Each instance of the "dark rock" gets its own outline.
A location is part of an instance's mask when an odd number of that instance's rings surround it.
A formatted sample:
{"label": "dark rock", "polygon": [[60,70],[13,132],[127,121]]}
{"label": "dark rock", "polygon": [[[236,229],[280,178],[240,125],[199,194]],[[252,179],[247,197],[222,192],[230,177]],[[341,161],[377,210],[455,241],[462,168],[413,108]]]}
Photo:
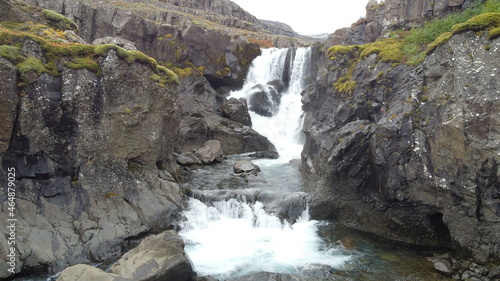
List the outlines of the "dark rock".
{"label": "dark rock", "polygon": [[[378,62],[376,56],[366,57],[355,65],[351,65],[353,56],[349,55],[327,62],[325,75],[307,90],[303,98],[306,114],[304,122],[306,141],[302,155],[303,162],[319,179],[319,188],[311,198],[311,216],[316,219],[333,218],[349,226],[378,234],[387,238],[412,244],[441,246],[470,251],[474,258],[485,261],[490,257],[499,257],[500,233],[500,214],[498,206],[498,169],[500,161],[499,144],[491,140],[500,138],[498,118],[500,105],[495,93],[500,91],[496,70],[500,68],[498,54],[484,49],[485,45],[500,49],[499,42],[470,32],[456,35],[426,58],[419,67],[413,68],[404,65],[394,66]],[[346,74],[347,67],[353,67],[352,76],[357,85],[353,94],[348,96],[333,89],[331,85]],[[483,66],[480,71],[468,73],[479,65]],[[472,42],[466,46],[461,45],[463,41]],[[475,56],[466,60],[470,53]]]}
{"label": "dark rock", "polygon": [[131,41],[123,38],[117,37],[106,36],[106,37],[96,39],[91,43],[94,45],[109,44],[113,44],[121,47],[127,50],[137,50],[134,43]]}
{"label": "dark rock", "polygon": [[0,85],[0,118],[2,121],[2,126],[0,126],[0,154],[2,154],[6,151],[11,139],[13,129],[17,114],[17,107],[19,103],[19,99],[16,93],[17,81],[17,71],[15,66],[8,61],[0,57],[0,78],[2,82]]}
{"label": "dark rock", "polygon": [[222,102],[221,107],[222,110],[227,117],[232,120],[243,124],[248,126],[252,126],[251,118],[248,112],[248,108],[246,99],[242,98],[238,99],[235,98],[231,98]]}
{"label": "dark rock", "polygon": [[205,144],[197,150],[194,154],[199,160],[202,164],[211,164],[217,162],[221,162],[224,158],[224,154],[222,150],[220,142],[216,140],[211,140],[206,142],[205,143]]}
{"label": "dark rock", "polygon": [[252,93],[249,99],[249,109],[260,115],[268,117],[272,116],[277,112],[279,103],[279,95],[275,88],[263,85],[257,85],[252,88]]}
{"label": "dark rock", "polygon": [[343,247],[349,250],[354,250],[358,247],[356,247],[356,243],[354,238],[349,236],[348,236],[341,238],[339,241]]}
{"label": "dark rock", "polygon": [[257,152],[250,154],[249,153],[249,157],[256,158],[263,158],[274,159],[278,159],[279,157],[279,153],[276,151],[259,151],[261,152]]}
{"label": "dark rock", "polygon": [[285,83],[281,80],[274,80],[269,82],[266,84],[275,88],[275,89],[278,93],[282,93],[284,91],[285,87]]}

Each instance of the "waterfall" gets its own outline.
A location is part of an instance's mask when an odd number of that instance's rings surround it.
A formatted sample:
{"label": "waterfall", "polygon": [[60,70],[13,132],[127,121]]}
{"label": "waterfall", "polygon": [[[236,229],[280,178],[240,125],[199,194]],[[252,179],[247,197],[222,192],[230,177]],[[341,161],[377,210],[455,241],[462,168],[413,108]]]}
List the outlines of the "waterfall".
{"label": "waterfall", "polygon": [[[310,220],[307,207],[293,224],[268,211],[294,196],[287,196],[294,192],[301,191],[303,183],[296,167],[287,163],[292,159],[299,158],[303,145],[301,136],[303,116],[301,94],[309,80],[311,48],[287,49],[274,49],[262,49],[262,54],[253,61],[242,89],[231,93],[230,97],[248,99],[254,129],[269,139],[276,147],[281,157],[277,160],[254,160],[262,169],[261,175],[269,182],[267,192],[275,192],[277,196],[267,196],[276,200],[267,200],[268,208],[264,205],[266,195],[262,192],[253,197],[257,201],[247,202],[244,195],[222,201],[204,203],[192,197],[189,202],[189,208],[183,212],[185,219],[181,224],[180,235],[186,240],[186,249],[195,266],[195,270],[201,275],[212,275],[222,280],[247,274],[265,271],[270,272],[300,274],[305,271],[326,267],[339,267],[349,260],[350,256],[340,253],[340,249],[330,246],[325,246],[318,233],[321,222]],[[286,207],[297,209],[292,203]],[[239,189],[230,189],[234,193]],[[258,202],[259,196],[264,201]],[[204,196],[199,197],[209,201]]]}
{"label": "waterfall", "polygon": [[[261,55],[254,60],[249,70],[245,84],[241,90],[232,92],[230,97],[241,98],[246,98],[249,103],[250,113],[254,130],[267,137],[276,147],[281,156],[279,161],[286,162],[299,157],[303,146],[302,129],[303,113],[301,99],[301,94],[305,87],[310,68],[311,48],[285,49],[263,49]],[[254,103],[259,103],[265,110],[255,109]]]}
{"label": "waterfall", "polygon": [[183,212],[187,220],[183,222],[180,234],[186,242],[186,250],[193,261],[197,272],[201,275],[212,275],[222,280],[226,278],[264,271],[282,273],[296,273],[300,271],[322,266],[339,267],[351,258],[341,254],[339,249],[330,248],[324,249],[321,238],[317,234],[317,221],[309,220],[307,208],[294,225],[281,221],[279,218],[266,212],[262,203],[258,202],[252,205],[232,199],[226,201],[214,202],[212,206],[208,206],[196,199],[191,198],[189,202],[189,211]]}

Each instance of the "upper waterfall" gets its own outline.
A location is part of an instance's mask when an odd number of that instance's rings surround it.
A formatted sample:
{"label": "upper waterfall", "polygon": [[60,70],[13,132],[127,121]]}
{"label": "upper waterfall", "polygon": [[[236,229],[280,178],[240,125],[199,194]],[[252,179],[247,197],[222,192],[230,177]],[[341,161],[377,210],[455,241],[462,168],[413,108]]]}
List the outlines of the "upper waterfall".
{"label": "upper waterfall", "polygon": [[247,99],[254,129],[269,139],[276,147],[280,155],[280,161],[287,161],[300,157],[303,143],[302,132],[303,110],[302,112],[301,93],[306,88],[310,70],[311,48],[283,49],[262,49],[262,54],[254,60],[251,66],[244,85],[242,89],[231,93],[230,97]]}

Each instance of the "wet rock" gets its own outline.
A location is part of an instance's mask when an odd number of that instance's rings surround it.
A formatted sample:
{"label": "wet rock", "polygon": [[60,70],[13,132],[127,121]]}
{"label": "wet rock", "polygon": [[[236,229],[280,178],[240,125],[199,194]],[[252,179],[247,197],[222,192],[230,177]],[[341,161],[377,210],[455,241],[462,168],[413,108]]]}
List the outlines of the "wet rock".
{"label": "wet rock", "polygon": [[299,281],[303,280],[300,277],[292,275],[286,274],[282,274],[265,272],[262,272],[258,273],[252,274],[237,278],[231,278],[226,281]]}
{"label": "wet rock", "polygon": [[356,243],[354,238],[349,236],[348,236],[341,238],[339,241],[343,247],[349,250],[355,250],[357,248]]}
{"label": "wet rock", "polygon": [[248,174],[252,173],[251,174],[257,175],[257,173],[261,171],[258,165],[255,164],[250,161],[246,160],[242,160],[235,162],[235,164],[233,166],[233,171],[237,174],[241,174],[243,173]]}
{"label": "wet rock", "polygon": [[252,88],[253,93],[250,95],[249,102],[249,109],[262,116],[269,117],[274,115],[278,109],[278,105],[279,95],[277,91],[272,87],[261,85],[257,85]]}
{"label": "wet rock", "polygon": [[185,152],[178,154],[174,154],[174,156],[178,164],[183,165],[189,165],[196,164],[200,164],[201,162],[195,155],[194,153],[190,152]]}
{"label": "wet rock", "polygon": [[224,154],[222,150],[220,142],[217,140],[211,140],[206,142],[205,143],[205,144],[197,150],[194,154],[200,161],[203,164],[211,164],[217,162],[221,162],[224,158]]}
{"label": "wet rock", "polygon": [[268,184],[268,181],[267,181],[263,178],[253,174],[246,174],[245,177],[246,182],[249,183],[267,184]]}
{"label": "wet rock", "polygon": [[110,269],[111,272],[121,277],[132,280],[141,281],[152,281],[156,280],[173,281],[184,281],[193,280],[195,275],[192,264],[184,250],[184,243],[181,237],[173,231],[167,231],[157,235],[153,235],[146,238],[135,248],[128,252],[115,264]]}
{"label": "wet rock", "polygon": [[285,83],[281,80],[274,80],[269,82],[268,81],[267,85],[272,86],[278,93],[282,93],[285,88]]}
{"label": "wet rock", "polygon": [[449,260],[446,260],[442,259],[435,262],[434,263],[434,268],[440,273],[446,276],[450,277],[454,274],[454,270]]}
{"label": "wet rock", "polygon": [[279,157],[279,153],[276,151],[259,151],[261,152],[257,152],[250,154],[249,153],[249,157],[256,158],[263,158],[274,159],[278,159]]}
{"label": "wet rock", "polygon": [[246,99],[242,98],[238,99],[234,98],[231,98],[222,102],[221,108],[226,116],[230,119],[248,126],[252,126],[251,118],[248,112],[248,108]]}

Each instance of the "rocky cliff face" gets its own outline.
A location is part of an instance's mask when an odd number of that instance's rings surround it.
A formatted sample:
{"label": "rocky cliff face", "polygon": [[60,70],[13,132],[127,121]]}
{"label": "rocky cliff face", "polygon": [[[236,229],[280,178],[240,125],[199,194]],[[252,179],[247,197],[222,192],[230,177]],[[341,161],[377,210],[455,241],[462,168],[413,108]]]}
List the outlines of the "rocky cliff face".
{"label": "rocky cliff face", "polygon": [[438,18],[449,13],[469,7],[475,3],[481,1],[475,0],[439,0],[435,1],[425,0],[386,0],[384,1],[370,0],[366,7],[366,17],[355,23],[349,28],[340,29],[330,36],[326,45],[352,45],[363,44],[373,42],[381,36],[394,29],[407,28],[405,29],[416,27],[433,18]]}
{"label": "rocky cliff face", "polygon": [[499,183],[500,171],[500,123],[500,84],[498,79],[500,39],[489,40],[484,36],[470,31],[455,35],[445,44],[440,46],[417,67],[411,67],[404,64],[385,63],[375,54],[361,58],[357,47],[333,55],[315,84],[303,97],[306,118],[304,128],[307,138],[302,160],[319,179],[320,189],[312,200],[312,213],[314,218],[333,218],[353,227],[378,234],[390,239],[420,245],[451,246],[462,254],[467,253],[479,260],[498,260],[500,253],[500,187]]}
{"label": "rocky cliff face", "polygon": [[[140,52],[130,52],[113,45],[94,46],[68,42],[71,32],[62,32],[37,23],[7,23],[0,26],[0,78],[0,115],[3,121],[0,133],[1,185],[4,191],[7,186],[7,171],[15,170],[14,209],[7,211],[11,201],[5,195],[0,201],[2,206],[1,219],[16,218],[16,261],[15,272],[28,269],[48,269],[54,272],[69,264],[101,261],[118,257],[131,241],[152,232],[171,227],[180,208],[181,193],[172,175],[177,168],[172,155],[178,138],[181,114],[179,102],[179,87],[176,75]],[[4,228],[0,237],[0,248],[2,253],[1,278],[10,275],[7,254],[12,246],[6,238],[11,234]],[[1,1],[12,13],[25,11],[18,4]]]}

